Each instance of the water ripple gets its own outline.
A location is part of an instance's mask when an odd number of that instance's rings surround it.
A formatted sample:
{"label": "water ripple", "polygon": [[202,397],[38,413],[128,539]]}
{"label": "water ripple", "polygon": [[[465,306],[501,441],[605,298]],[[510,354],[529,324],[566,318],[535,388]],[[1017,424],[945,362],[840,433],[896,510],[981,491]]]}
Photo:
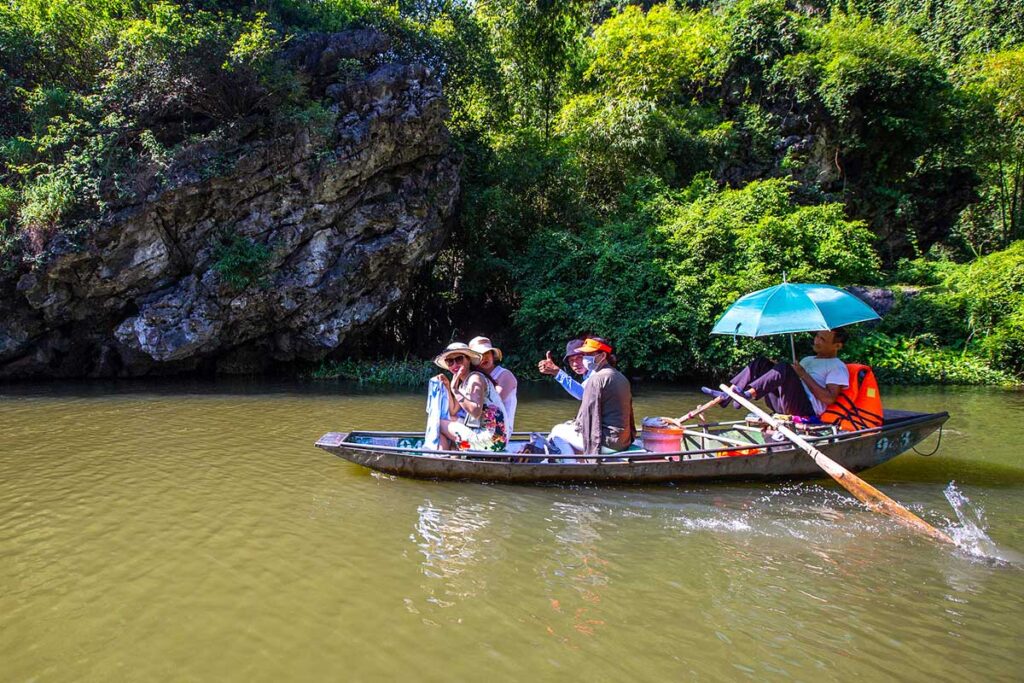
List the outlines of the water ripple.
{"label": "water ripple", "polygon": [[[412,481],[380,476],[317,451],[310,445],[324,430],[350,427],[419,429],[423,420],[421,396],[341,393],[291,385],[220,390],[214,384],[165,388],[118,384],[109,390],[6,388],[0,402],[0,655],[11,680],[403,678],[445,680],[490,676],[501,680],[587,678],[598,680],[731,679],[1011,679],[1021,670],[1024,602],[1020,565],[992,565],[949,552],[864,509],[830,483],[636,488],[526,487]],[[1017,487],[965,484],[959,490],[986,513],[975,524],[1002,551],[1024,546]],[[928,476],[881,476],[886,491],[935,523],[955,512]],[[646,392],[639,411],[665,415],[694,397]],[[524,424],[539,423],[546,410],[572,408],[565,398],[523,402]],[[1000,407],[981,401],[987,430]],[[958,427],[964,439],[986,439],[966,422]],[[968,393],[951,410],[970,411],[974,397]],[[1016,468],[1009,460],[981,463],[986,467]],[[956,452],[967,460],[985,449]]]}

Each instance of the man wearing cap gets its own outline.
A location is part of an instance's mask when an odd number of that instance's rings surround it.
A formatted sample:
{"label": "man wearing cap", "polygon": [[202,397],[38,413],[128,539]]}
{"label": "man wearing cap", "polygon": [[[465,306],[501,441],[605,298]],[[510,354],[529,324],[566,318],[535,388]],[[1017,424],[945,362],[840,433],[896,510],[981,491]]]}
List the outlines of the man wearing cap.
{"label": "man wearing cap", "polygon": [[517,405],[517,379],[512,372],[499,365],[503,358],[501,349],[493,346],[489,337],[479,336],[472,339],[469,343],[469,348],[482,356],[477,368],[484,371],[494,383],[505,407],[504,415],[506,432],[510,437],[513,433],[515,416]]}
{"label": "man wearing cap", "polygon": [[582,400],[585,385],[590,375],[583,365],[583,356],[579,353],[579,349],[584,343],[584,339],[573,339],[567,343],[563,362],[569,366],[576,374],[581,376],[582,380],[578,382],[553,362],[550,351],[547,352],[546,358],[538,362],[538,371],[547,375],[554,376],[555,380],[572,396],[578,400]]}
{"label": "man wearing cap", "polygon": [[613,350],[606,340],[590,336],[578,350],[585,368],[591,374],[586,384],[575,421],[557,425],[551,432],[550,439],[564,455],[579,453],[590,455],[623,451],[629,448],[636,436],[630,384],[627,378],[615,368]]}

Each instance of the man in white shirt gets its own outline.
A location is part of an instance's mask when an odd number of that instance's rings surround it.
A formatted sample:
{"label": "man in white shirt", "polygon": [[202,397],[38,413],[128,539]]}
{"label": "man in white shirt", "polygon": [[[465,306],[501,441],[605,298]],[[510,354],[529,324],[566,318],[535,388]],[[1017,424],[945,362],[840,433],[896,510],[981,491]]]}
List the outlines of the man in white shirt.
{"label": "man in white shirt", "polygon": [[[763,398],[774,413],[813,418],[821,415],[829,405],[833,403],[843,389],[849,386],[849,373],[845,363],[836,356],[849,337],[844,328],[816,332],[813,344],[815,355],[805,357],[798,363],[774,363],[764,358],[755,359],[731,380],[732,386],[752,399]],[[719,397],[723,406],[732,403],[737,408],[741,407],[722,392],[704,387],[701,391]]]}

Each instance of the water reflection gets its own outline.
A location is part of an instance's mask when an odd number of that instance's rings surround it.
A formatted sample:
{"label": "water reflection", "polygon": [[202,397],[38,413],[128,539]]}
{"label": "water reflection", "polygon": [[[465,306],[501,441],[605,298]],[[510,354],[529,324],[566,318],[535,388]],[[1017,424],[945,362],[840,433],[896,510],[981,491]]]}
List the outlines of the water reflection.
{"label": "water reflection", "polygon": [[460,498],[450,505],[439,505],[428,499],[417,507],[417,519],[414,532],[410,537],[421,556],[421,569],[424,576],[431,580],[422,585],[428,602],[439,607],[451,607],[456,600],[475,596],[488,587],[484,572],[471,572],[474,566],[486,559],[482,553],[491,541],[484,535],[491,523],[490,516],[494,504],[474,501],[466,498]]}
{"label": "water reflection", "polygon": [[603,591],[611,583],[607,571],[608,563],[600,554],[599,547],[602,537],[598,527],[602,509],[596,505],[562,501],[552,503],[547,531],[553,541],[553,554],[536,568],[537,577],[545,584],[551,612],[548,619],[543,618],[545,633],[572,647],[574,637],[594,635],[607,623],[601,612]]}

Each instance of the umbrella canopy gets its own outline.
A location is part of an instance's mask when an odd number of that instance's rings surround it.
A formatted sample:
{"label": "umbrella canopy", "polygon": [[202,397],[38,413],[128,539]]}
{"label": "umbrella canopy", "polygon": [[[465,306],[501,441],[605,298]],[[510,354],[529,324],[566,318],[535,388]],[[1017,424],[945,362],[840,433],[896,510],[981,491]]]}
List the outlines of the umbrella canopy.
{"label": "umbrella canopy", "polygon": [[828,330],[860,322],[879,319],[879,315],[860,299],[843,289],[829,285],[784,283],[745,295],[736,301],[715,324],[712,333],[758,337],[778,334]]}

